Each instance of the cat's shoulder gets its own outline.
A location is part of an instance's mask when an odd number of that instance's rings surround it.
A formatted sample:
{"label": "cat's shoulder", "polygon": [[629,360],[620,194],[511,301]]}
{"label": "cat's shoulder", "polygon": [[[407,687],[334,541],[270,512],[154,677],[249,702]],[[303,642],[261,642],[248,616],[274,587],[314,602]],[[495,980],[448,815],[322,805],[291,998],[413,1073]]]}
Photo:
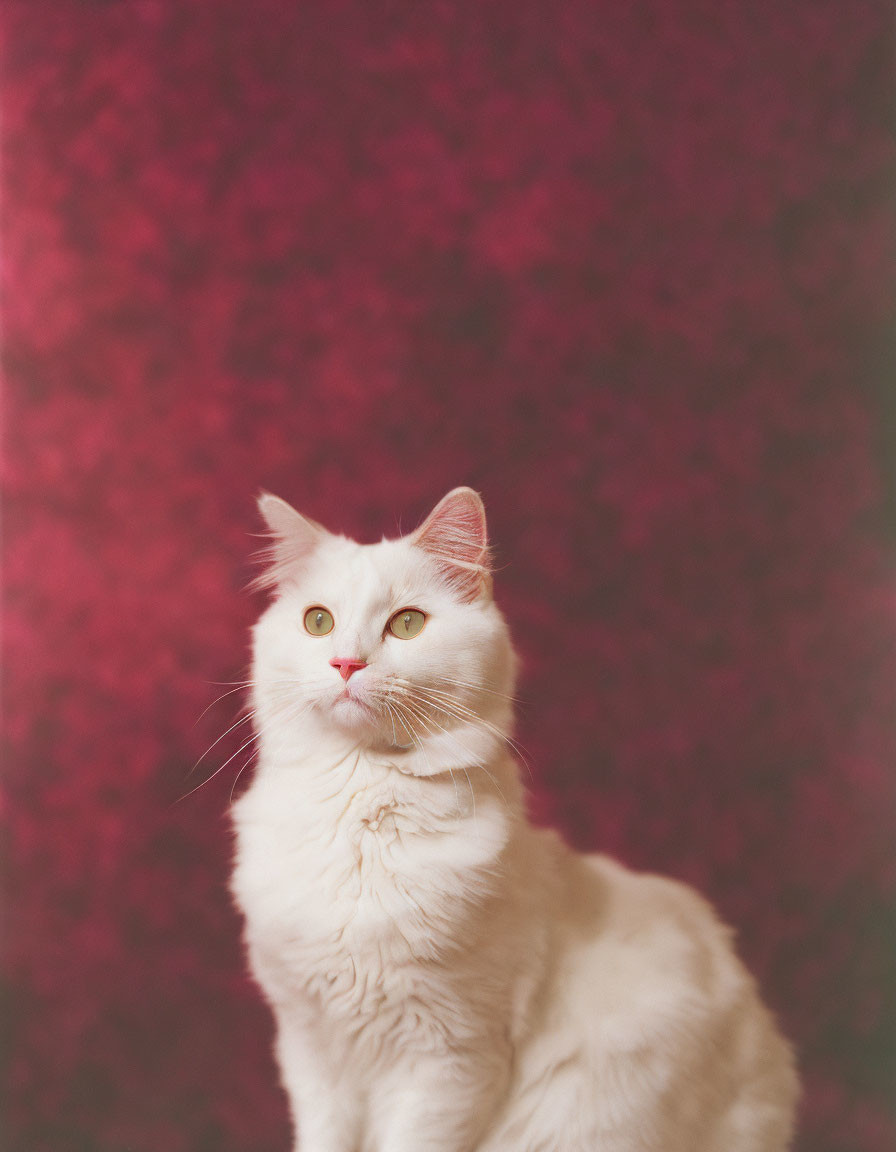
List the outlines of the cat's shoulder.
{"label": "cat's shoulder", "polygon": [[675,1019],[683,1011],[693,1015],[736,1000],[749,991],[752,982],[734,952],[731,930],[719,919],[709,902],[689,885],[657,874],[632,870],[606,855],[569,855],[565,866],[566,885],[562,925],[570,979],[588,999],[599,998],[607,1019],[620,1011],[637,1015],[641,1010]]}
{"label": "cat's shoulder", "polygon": [[733,932],[721,921],[709,900],[687,883],[659,873],[635,870],[604,854],[591,854],[579,857],[584,867],[596,877],[607,898],[607,911],[613,923],[635,932],[666,930],[673,934],[677,931],[689,937],[704,936],[707,941],[728,949]]}

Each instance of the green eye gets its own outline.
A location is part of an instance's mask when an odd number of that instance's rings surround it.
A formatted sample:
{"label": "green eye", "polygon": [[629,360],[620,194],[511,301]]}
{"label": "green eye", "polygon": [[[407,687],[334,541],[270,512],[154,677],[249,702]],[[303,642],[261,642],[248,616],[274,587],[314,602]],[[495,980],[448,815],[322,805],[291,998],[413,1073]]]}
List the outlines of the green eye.
{"label": "green eye", "polygon": [[334,619],[332,615],[327,609],[320,606],[314,606],[307,610],[304,617],[304,625],[306,630],[310,635],[319,637],[326,635],[331,632],[334,626]]}
{"label": "green eye", "polygon": [[416,637],[422,630],[426,622],[426,617],[423,612],[411,608],[401,610],[392,617],[388,624],[388,629],[391,634],[402,639],[410,639]]}

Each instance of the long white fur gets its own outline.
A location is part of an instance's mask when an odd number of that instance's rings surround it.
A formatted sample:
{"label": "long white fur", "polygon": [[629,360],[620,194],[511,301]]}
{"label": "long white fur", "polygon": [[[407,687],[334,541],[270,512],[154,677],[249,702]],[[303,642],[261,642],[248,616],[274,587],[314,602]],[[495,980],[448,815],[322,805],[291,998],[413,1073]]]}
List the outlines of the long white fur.
{"label": "long white fur", "polygon": [[[792,1056],[709,906],[687,887],[652,875],[636,875],[606,857],[574,855],[554,834],[534,829],[526,820],[517,766],[509,750],[516,662],[505,623],[490,594],[484,514],[476,493],[461,488],[448,495],[415,535],[366,547],[328,533],[271,496],[260,503],[272,534],[275,596],[254,629],[253,704],[260,751],[255,779],[233,808],[237,844],[232,890],[244,914],[249,963],[276,1017],[278,1061],[295,1123],[295,1148],[307,1152],[780,1152],[790,1145],[797,1088]],[[426,613],[428,622],[417,638],[397,639],[385,628],[393,613],[410,606]],[[337,622],[329,636],[313,637],[302,628],[306,609],[325,606]],[[367,661],[346,683],[328,661],[334,656]]]}

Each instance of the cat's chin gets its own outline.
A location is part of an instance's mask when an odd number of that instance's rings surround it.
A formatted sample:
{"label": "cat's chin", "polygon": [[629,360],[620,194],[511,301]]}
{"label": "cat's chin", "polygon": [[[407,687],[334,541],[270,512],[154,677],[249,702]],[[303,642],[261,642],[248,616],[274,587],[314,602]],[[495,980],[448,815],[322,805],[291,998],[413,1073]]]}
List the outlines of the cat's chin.
{"label": "cat's chin", "polygon": [[379,718],[372,707],[356,695],[344,693],[338,696],[330,705],[330,712],[333,719],[339,726],[356,735],[371,731],[379,727]]}

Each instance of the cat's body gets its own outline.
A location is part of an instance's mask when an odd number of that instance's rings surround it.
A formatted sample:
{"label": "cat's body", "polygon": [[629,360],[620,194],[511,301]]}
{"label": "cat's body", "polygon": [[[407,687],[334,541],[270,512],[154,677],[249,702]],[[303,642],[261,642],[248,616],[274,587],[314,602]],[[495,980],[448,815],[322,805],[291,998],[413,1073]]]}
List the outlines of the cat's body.
{"label": "cat's body", "polygon": [[[277,1053],[302,1152],[778,1152],[789,1146],[796,1086],[791,1057],[709,907],[687,887],[657,877],[636,875],[604,857],[580,857],[526,821],[516,763],[507,751],[514,659],[504,623],[489,594],[481,504],[470,490],[456,490],[412,537],[366,547],[331,537],[268,496],[261,505],[275,538],[271,583],[279,593],[255,629],[254,703],[261,747],[256,780],[234,807],[238,857],[232,887],[245,916],[250,964],[278,1020]],[[386,628],[399,618],[409,637]]]}

